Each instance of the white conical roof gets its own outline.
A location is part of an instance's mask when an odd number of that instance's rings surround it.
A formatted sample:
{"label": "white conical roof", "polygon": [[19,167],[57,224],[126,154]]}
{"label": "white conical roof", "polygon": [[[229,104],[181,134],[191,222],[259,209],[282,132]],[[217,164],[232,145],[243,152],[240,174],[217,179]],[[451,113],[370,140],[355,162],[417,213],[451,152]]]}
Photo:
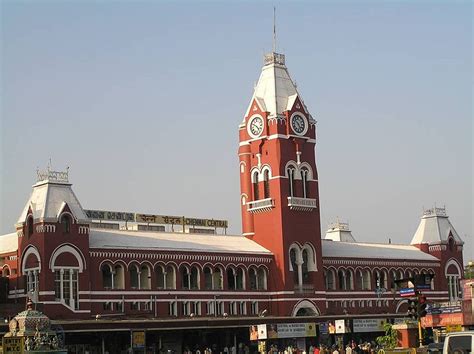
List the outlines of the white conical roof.
{"label": "white conical roof", "polygon": [[23,224],[26,220],[29,208],[31,208],[35,222],[40,221],[57,221],[66,204],[67,204],[73,215],[79,222],[87,222],[88,219],[79,201],[74,193],[68,180],[68,172],[48,171],[44,173],[38,173],[38,182],[33,186],[33,190],[30,197],[23,210],[18,220],[17,224]]}
{"label": "white conical roof", "polygon": [[445,208],[434,208],[425,210],[421,218],[420,223],[411,241],[411,245],[426,243],[428,244],[447,243],[449,235],[451,235],[456,243],[463,244],[462,240],[448,219]]}
{"label": "white conical roof", "polygon": [[329,225],[328,229],[325,236],[325,239],[328,240],[344,242],[351,242],[355,243],[356,241],[351,232],[349,228],[349,224],[337,221],[334,223]]}
{"label": "white conical roof", "polygon": [[[302,101],[301,97],[298,93],[296,87],[291,78],[285,65],[285,55],[276,53],[265,54],[263,69],[257,84],[255,87],[253,97],[245,115],[248,116],[253,100],[255,99],[263,111],[269,112],[269,117],[276,117],[286,111],[291,109],[297,97]],[[303,107],[304,112],[308,114],[306,107]]]}

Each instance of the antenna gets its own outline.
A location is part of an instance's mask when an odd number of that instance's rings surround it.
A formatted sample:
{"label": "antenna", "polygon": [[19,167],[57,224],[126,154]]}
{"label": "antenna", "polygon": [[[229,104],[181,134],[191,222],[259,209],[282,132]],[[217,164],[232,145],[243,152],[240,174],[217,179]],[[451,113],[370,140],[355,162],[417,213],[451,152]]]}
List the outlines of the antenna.
{"label": "antenna", "polygon": [[274,5],[273,12],[273,51],[275,54],[276,50],[276,8]]}

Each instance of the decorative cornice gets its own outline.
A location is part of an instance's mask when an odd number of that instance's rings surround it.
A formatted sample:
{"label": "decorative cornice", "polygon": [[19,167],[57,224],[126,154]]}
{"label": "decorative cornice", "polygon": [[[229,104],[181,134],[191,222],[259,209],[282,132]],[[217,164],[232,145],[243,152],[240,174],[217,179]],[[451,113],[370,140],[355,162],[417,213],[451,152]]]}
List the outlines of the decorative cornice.
{"label": "decorative cornice", "polygon": [[210,255],[176,254],[150,253],[128,252],[97,251],[90,251],[90,256],[100,258],[144,259],[155,260],[181,261],[224,262],[236,262],[243,263],[241,262],[254,263],[272,263],[272,257],[236,256]]}
{"label": "decorative cornice", "polygon": [[56,225],[48,224],[40,224],[36,226],[36,232],[38,233],[51,232],[55,232],[56,230]]}
{"label": "decorative cornice", "polygon": [[434,267],[440,267],[439,262],[435,261],[430,262],[402,261],[397,261],[375,260],[366,260],[368,259],[360,260],[338,259],[323,259],[323,265],[338,265],[373,266],[394,266],[417,267],[427,267],[425,266]]}

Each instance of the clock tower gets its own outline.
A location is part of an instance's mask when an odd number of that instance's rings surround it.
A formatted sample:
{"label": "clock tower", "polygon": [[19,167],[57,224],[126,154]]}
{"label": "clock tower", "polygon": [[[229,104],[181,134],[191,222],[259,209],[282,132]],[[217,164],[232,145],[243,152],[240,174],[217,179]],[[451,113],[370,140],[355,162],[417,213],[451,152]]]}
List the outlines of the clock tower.
{"label": "clock tower", "polygon": [[[313,298],[317,292],[324,292],[322,261],[318,182],[318,178],[315,160],[316,122],[310,114],[288,72],[284,55],[273,52],[264,56],[264,64],[252,98],[239,129],[239,150],[241,194],[242,227],[244,235],[272,251],[275,257],[275,269],[270,270],[269,289],[284,289],[286,298],[290,294],[300,299],[306,295]],[[281,306],[276,306],[280,315],[285,315],[285,309]],[[323,304],[314,304],[320,308]]]}

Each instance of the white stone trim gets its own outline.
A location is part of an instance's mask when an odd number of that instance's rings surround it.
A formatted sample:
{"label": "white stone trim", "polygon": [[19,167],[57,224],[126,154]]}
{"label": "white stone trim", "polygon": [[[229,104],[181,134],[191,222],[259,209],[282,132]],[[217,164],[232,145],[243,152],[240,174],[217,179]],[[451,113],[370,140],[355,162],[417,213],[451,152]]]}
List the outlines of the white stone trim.
{"label": "white stone trim", "polygon": [[[463,273],[459,264],[456,259],[452,258],[446,263],[444,270],[444,274],[445,276],[452,275],[457,275],[460,277],[461,277]],[[449,267],[449,266],[454,265],[457,269],[458,273],[456,274],[448,274],[447,271]]]}
{"label": "white stone trim", "polygon": [[41,271],[41,258],[40,254],[38,250],[35,246],[31,245],[27,246],[26,250],[23,251],[23,255],[21,257],[21,274],[23,274],[24,269],[25,271],[26,264],[26,260],[29,255],[33,254],[37,257],[38,261],[39,262],[37,267],[39,270],[40,273]]}
{"label": "white stone trim", "polygon": [[49,268],[53,271],[56,269],[63,268],[59,266],[55,266],[55,262],[58,256],[63,253],[69,253],[73,254],[76,258],[78,262],[79,266],[77,267],[66,267],[69,268],[75,268],[79,269],[79,271],[81,274],[85,268],[86,270],[86,265],[84,256],[83,256],[82,252],[75,247],[70,244],[63,244],[59,246],[53,251],[53,252],[51,256],[49,264]]}

